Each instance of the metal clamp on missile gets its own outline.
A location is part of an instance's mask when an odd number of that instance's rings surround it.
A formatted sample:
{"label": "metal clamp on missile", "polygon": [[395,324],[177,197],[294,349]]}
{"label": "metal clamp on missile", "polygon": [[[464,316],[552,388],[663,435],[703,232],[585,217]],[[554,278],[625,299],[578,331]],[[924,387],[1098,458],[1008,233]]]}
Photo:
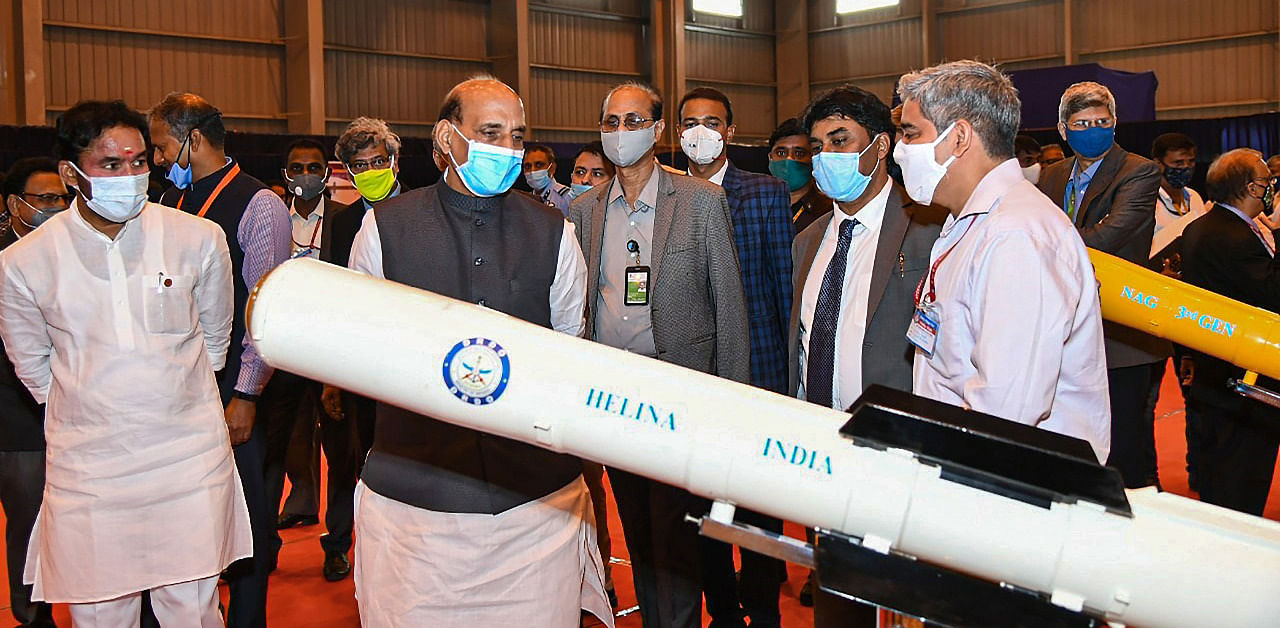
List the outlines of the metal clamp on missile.
{"label": "metal clamp on missile", "polygon": [[[437,419],[570,454],[686,489],[694,494],[821,530],[814,554],[820,585],[954,625],[1019,625],[989,616],[1003,608],[1009,618],[1034,617],[1021,625],[1084,625],[1090,617],[1127,625],[1166,628],[1280,626],[1280,524],[1149,489],[1117,494],[1115,480],[1085,459],[1085,449],[1021,426],[987,424],[993,419],[908,397],[872,393],[848,414],[545,329],[481,307],[306,259],[286,262],[266,275],[251,295],[247,332],[268,364]],[[483,386],[460,388],[450,375],[451,358],[461,350],[481,354],[498,369]],[[790,543],[796,560],[806,561],[804,543]],[[965,602],[964,596],[985,600],[986,609]]]}

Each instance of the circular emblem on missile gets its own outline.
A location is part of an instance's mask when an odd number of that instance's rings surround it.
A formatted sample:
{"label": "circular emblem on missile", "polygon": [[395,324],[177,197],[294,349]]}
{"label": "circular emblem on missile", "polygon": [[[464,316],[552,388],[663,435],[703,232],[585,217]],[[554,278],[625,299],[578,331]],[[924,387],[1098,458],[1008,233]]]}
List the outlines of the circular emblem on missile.
{"label": "circular emblem on missile", "polygon": [[510,370],[509,358],[505,349],[494,340],[477,337],[462,340],[453,346],[443,361],[443,379],[450,392],[460,400],[468,404],[481,405],[492,403],[502,395],[508,383]]}

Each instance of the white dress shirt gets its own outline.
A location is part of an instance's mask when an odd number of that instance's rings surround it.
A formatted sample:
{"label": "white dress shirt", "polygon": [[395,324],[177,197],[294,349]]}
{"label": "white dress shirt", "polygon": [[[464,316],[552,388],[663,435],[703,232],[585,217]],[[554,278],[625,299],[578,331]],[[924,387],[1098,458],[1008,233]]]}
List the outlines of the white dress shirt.
{"label": "white dress shirt", "polygon": [[[585,329],[586,265],[576,237],[573,223],[566,220],[558,254],[556,274],[550,289],[549,302],[553,330],[581,337]],[[359,230],[355,237],[350,255],[348,268],[379,278],[384,278],[382,247],[374,210],[365,213]]]}
{"label": "white dress shirt", "polygon": [[1149,256],[1154,256],[1169,245],[1174,240],[1181,235],[1186,226],[1206,212],[1206,206],[1199,194],[1193,189],[1189,187],[1183,187],[1183,197],[1187,210],[1185,214],[1178,214],[1171,198],[1162,185],[1159,189],[1154,211],[1155,215],[1155,228]]}
{"label": "white dress shirt", "polygon": [[868,318],[868,301],[874,261],[891,186],[887,181],[880,192],[852,217],[836,207],[806,277],[802,297],[799,327],[800,354],[799,359],[799,398],[806,398],[805,390],[809,336],[824,276],[835,252],[841,226],[845,221],[857,219],[858,223],[853,229],[841,294],[836,332],[835,355],[835,376],[832,383],[832,400],[834,408],[843,410],[849,407],[863,392],[862,365],[862,346]]}
{"label": "white dress shirt", "polygon": [[231,263],[224,234],[215,223],[151,202],[112,239],[92,227],[81,215],[78,201],[0,253],[0,332],[18,377],[46,407],[46,481],[40,514],[31,538],[25,577],[34,584],[33,599],[55,602],[98,602],[139,591],[214,576],[233,561],[253,554],[246,509],[213,372],[223,366],[228,352],[233,306]]}
{"label": "white dress shirt", "polygon": [[305,217],[298,213],[294,206],[299,200],[293,196],[289,205],[289,212],[292,234],[291,259],[304,257],[318,260],[321,252],[321,244],[323,225],[325,214],[325,200],[322,194],[315,208]]}
{"label": "white dress shirt", "polygon": [[[727,158],[715,173],[706,180],[711,183],[723,187],[723,180],[727,171],[729,162]],[[686,170],[685,175],[693,176],[691,170]]]}
{"label": "white dress shirt", "polygon": [[[936,270],[935,303],[939,326],[932,358],[916,351],[913,382],[915,394],[1087,440],[1101,463],[1106,461],[1110,446],[1110,412],[1099,298],[1094,272],[1078,232],[1061,210],[1023,177],[1017,161],[1010,158],[983,177],[958,216],[949,216],[931,253],[931,269],[945,252],[951,251]],[[928,273],[923,293],[929,293]]]}

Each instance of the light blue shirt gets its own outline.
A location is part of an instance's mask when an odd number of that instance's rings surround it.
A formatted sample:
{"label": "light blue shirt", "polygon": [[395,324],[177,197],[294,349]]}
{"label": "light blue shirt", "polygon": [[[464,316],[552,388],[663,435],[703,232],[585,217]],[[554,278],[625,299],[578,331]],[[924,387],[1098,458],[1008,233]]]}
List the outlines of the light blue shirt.
{"label": "light blue shirt", "polygon": [[1073,190],[1075,190],[1076,206],[1074,211],[1077,215],[1080,210],[1079,204],[1083,202],[1088,187],[1104,159],[1101,158],[1095,161],[1082,172],[1078,172],[1079,161],[1077,157],[1073,163],[1072,174],[1065,189],[1062,207],[1073,219],[1070,209]]}

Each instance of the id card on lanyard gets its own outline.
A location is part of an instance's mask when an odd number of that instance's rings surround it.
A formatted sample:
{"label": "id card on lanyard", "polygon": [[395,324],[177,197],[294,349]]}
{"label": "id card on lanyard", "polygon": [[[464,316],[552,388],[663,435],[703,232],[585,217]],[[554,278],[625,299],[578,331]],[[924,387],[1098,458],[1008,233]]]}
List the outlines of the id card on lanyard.
{"label": "id card on lanyard", "polygon": [[624,304],[628,306],[643,306],[649,304],[650,273],[650,267],[639,263],[640,252],[638,243],[634,240],[628,240],[627,245],[627,250],[632,259],[632,265],[625,268],[625,283]]}
{"label": "id card on lanyard", "polygon": [[[936,273],[941,264],[960,243],[976,221],[977,213],[967,216],[970,220],[964,231],[950,247],[940,255],[917,285],[915,292],[915,309],[906,334],[907,340],[924,354],[925,358],[932,358],[936,347],[941,318],[936,301]],[[926,292],[926,282],[929,286]]]}

